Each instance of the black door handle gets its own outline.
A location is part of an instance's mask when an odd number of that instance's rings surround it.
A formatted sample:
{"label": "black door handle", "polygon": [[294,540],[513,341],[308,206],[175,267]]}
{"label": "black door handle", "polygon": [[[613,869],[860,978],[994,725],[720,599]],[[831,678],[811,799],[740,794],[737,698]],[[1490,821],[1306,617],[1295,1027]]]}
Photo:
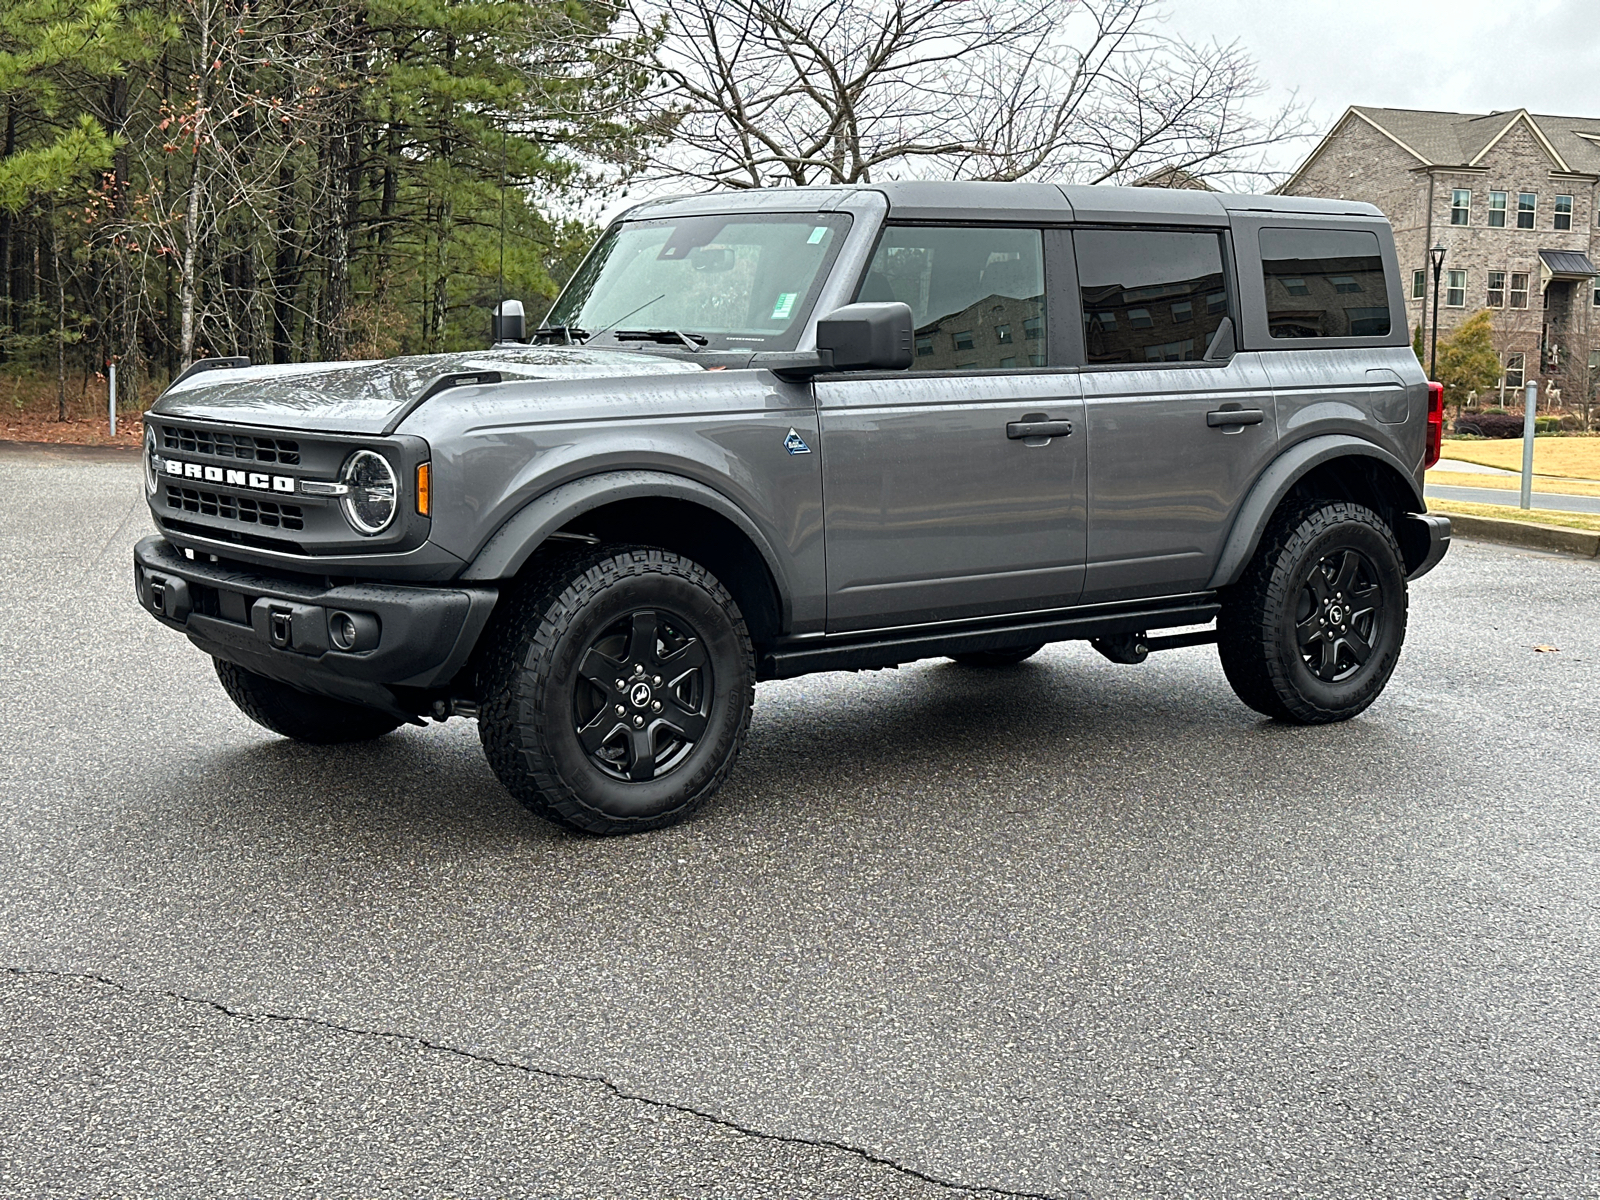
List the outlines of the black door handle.
{"label": "black door handle", "polygon": [[1252,409],[1226,409],[1207,413],[1206,422],[1208,427],[1216,428],[1223,427],[1234,427],[1261,424],[1264,419],[1264,410]]}
{"label": "black door handle", "polygon": [[1009,439],[1024,439],[1038,437],[1048,438],[1070,436],[1073,431],[1072,421],[1063,419],[1057,420],[1038,418],[1032,418],[1019,421],[1009,422],[1006,426],[1006,434]]}

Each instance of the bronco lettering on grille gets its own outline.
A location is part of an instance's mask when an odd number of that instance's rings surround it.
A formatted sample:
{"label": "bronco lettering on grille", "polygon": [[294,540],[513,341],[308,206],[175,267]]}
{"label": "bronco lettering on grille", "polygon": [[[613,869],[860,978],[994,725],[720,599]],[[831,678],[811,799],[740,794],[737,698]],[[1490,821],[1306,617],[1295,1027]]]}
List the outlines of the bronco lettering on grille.
{"label": "bronco lettering on grille", "polygon": [[293,493],[296,489],[296,481],[294,477],[190,463],[168,458],[164,460],[165,473],[169,476],[260,490]]}

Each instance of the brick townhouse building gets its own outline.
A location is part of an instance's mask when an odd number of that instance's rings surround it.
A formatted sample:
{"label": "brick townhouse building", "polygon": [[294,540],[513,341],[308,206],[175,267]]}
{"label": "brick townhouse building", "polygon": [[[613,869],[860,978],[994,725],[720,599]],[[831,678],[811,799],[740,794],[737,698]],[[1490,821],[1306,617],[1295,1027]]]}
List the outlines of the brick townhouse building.
{"label": "brick townhouse building", "polygon": [[1438,243],[1447,248],[1438,316],[1442,336],[1483,307],[1493,311],[1496,344],[1503,366],[1502,390],[1516,389],[1529,377],[1541,381],[1541,405],[1553,385],[1564,407],[1581,406],[1600,382],[1600,282],[1595,268],[1600,245],[1600,119],[1539,115],[1524,110],[1479,114],[1351,107],[1278,191],[1285,194],[1336,197],[1373,203],[1393,224],[1405,285],[1409,328],[1431,321],[1433,280],[1427,249]]}

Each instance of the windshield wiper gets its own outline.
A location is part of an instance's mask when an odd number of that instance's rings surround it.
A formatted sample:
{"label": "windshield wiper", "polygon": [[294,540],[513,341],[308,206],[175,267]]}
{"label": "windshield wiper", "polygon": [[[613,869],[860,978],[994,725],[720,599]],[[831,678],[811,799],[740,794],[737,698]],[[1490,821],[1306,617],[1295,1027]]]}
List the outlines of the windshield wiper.
{"label": "windshield wiper", "polygon": [[674,329],[654,329],[652,330],[619,330],[612,333],[617,341],[652,341],[662,344],[678,344],[697,351],[710,340],[702,335],[688,333]]}

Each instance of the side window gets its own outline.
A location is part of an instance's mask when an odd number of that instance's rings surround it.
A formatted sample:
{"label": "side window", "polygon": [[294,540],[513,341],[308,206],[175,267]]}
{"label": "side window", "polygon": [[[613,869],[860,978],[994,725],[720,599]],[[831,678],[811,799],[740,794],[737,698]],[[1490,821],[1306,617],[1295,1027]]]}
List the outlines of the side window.
{"label": "side window", "polygon": [[[1263,229],[1259,235],[1269,330],[1274,339],[1368,337],[1387,336],[1391,329],[1387,286],[1379,242],[1375,233],[1362,231]],[[1451,289],[1458,286],[1452,271]],[[1460,285],[1464,297],[1464,276]]]}
{"label": "side window", "polygon": [[1021,369],[1046,365],[1043,237],[1041,230],[997,227],[890,227],[885,229],[855,299],[862,302],[901,301],[911,306],[915,331],[914,371]]}
{"label": "side window", "polygon": [[1073,235],[1083,315],[1087,364],[1137,364],[1201,360],[1229,308],[1220,233],[1130,230],[1076,230]]}

